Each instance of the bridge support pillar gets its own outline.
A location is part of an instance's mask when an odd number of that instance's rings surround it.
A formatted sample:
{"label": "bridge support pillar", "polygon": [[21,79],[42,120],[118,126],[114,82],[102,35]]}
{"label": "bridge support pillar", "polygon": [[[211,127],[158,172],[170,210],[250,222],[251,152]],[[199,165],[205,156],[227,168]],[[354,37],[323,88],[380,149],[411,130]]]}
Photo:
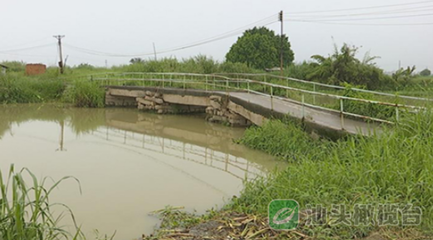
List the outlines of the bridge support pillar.
{"label": "bridge support pillar", "polygon": [[107,92],[106,95],[105,100],[105,104],[106,106],[119,107],[136,107],[137,105],[137,101],[136,103],[135,99],[129,97],[115,96],[110,94],[110,92]]}
{"label": "bridge support pillar", "polygon": [[146,91],[144,97],[137,97],[136,100],[139,110],[150,110],[155,111],[159,114],[168,114],[189,113],[197,113],[204,112],[205,108],[200,106],[196,106],[176,104],[165,102],[162,94],[155,92]]}
{"label": "bridge support pillar", "polygon": [[228,109],[228,98],[220,96],[212,95],[214,96],[210,96],[210,105],[206,109],[206,115],[207,113],[206,119],[211,122],[215,122],[225,124],[232,126],[247,126],[252,125],[250,121],[242,116]]}

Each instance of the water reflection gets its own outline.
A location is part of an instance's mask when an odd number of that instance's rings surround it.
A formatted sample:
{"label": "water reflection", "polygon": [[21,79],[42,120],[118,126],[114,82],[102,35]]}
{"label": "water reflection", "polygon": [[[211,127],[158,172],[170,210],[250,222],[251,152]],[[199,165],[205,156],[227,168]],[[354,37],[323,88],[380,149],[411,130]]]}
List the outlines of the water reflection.
{"label": "water reflection", "polygon": [[195,209],[200,212],[224,203],[223,199],[239,193],[245,178],[253,178],[274,168],[276,163],[267,155],[233,143],[232,139],[240,138],[244,130],[206,123],[201,116],[178,116],[141,113],[134,109],[87,109],[63,108],[50,105],[7,105],[0,108],[0,168],[6,168],[12,163],[30,168],[39,176],[49,176],[55,179],[68,175],[76,176],[82,182],[83,196],[77,193],[76,185],[65,183],[52,199],[67,204],[74,210],[78,220],[87,232],[97,229],[104,233],[111,233],[117,229],[116,239],[131,239],[150,232],[158,220],[147,215],[151,211],[163,208],[167,205],[184,206],[189,210]]}

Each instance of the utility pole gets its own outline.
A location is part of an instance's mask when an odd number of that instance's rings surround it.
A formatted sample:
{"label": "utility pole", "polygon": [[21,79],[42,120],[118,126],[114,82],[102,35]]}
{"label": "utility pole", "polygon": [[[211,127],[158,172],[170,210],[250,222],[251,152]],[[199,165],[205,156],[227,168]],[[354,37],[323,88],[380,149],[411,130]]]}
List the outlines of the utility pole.
{"label": "utility pole", "polygon": [[63,61],[62,50],[61,39],[65,37],[64,35],[56,35],[52,37],[56,38],[58,41],[58,45],[60,60],[58,64],[60,69],[60,73],[63,74],[64,72],[64,65]]}
{"label": "utility pole", "polygon": [[281,23],[281,38],[280,55],[280,73],[282,77],[283,75],[283,60],[284,62],[283,55],[283,44],[284,40],[283,33],[283,13],[282,9],[279,13],[279,20]]}
{"label": "utility pole", "polygon": [[155,43],[153,43],[153,47],[154,53],[155,61],[157,61],[157,55],[156,50]]}

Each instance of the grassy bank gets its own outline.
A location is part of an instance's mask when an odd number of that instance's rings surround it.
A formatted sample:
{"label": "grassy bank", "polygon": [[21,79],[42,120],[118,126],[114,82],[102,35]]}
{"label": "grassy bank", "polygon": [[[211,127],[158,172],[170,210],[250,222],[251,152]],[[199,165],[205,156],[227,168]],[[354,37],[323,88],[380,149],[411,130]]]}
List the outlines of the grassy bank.
{"label": "grassy bank", "polygon": [[[410,117],[391,130],[387,130],[384,134],[369,137],[353,136],[334,142],[326,140],[313,141],[299,125],[287,124],[277,121],[272,121],[261,128],[251,128],[246,131],[244,138],[240,142],[255,149],[259,149],[280,157],[285,160],[291,162],[288,168],[268,178],[261,178],[247,184],[240,197],[234,200],[229,206],[230,210],[262,215],[266,215],[269,202],[274,199],[296,199],[304,210],[309,203],[312,207],[319,204],[330,208],[331,204],[344,204],[350,209],[356,204],[412,204],[421,208],[423,212],[421,225],[416,228],[430,234],[433,221],[433,178],[431,174],[433,170],[433,114],[429,112]],[[378,227],[374,225],[358,226],[332,225],[325,223],[321,226],[309,229],[303,229],[305,234],[318,237],[340,236],[340,239],[366,236]]]}
{"label": "grassy bank", "polygon": [[21,73],[11,73],[4,76],[0,76],[0,103],[8,104],[9,103],[32,103],[55,102],[61,102],[74,105],[78,107],[103,107],[104,103],[104,90],[96,84],[90,82],[86,80],[75,80],[79,78],[73,74],[66,77],[56,77],[49,73],[38,76],[26,76]]}

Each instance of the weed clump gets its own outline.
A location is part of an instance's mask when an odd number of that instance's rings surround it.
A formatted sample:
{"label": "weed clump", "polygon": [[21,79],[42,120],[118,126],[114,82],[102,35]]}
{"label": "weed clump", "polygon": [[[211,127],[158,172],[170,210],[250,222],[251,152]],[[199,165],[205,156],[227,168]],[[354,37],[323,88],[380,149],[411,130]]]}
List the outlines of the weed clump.
{"label": "weed clump", "polygon": [[65,92],[63,98],[65,102],[72,103],[77,107],[85,107],[96,108],[104,106],[105,94],[104,89],[99,86],[99,85],[92,82],[84,81],[76,81],[68,87]]}

